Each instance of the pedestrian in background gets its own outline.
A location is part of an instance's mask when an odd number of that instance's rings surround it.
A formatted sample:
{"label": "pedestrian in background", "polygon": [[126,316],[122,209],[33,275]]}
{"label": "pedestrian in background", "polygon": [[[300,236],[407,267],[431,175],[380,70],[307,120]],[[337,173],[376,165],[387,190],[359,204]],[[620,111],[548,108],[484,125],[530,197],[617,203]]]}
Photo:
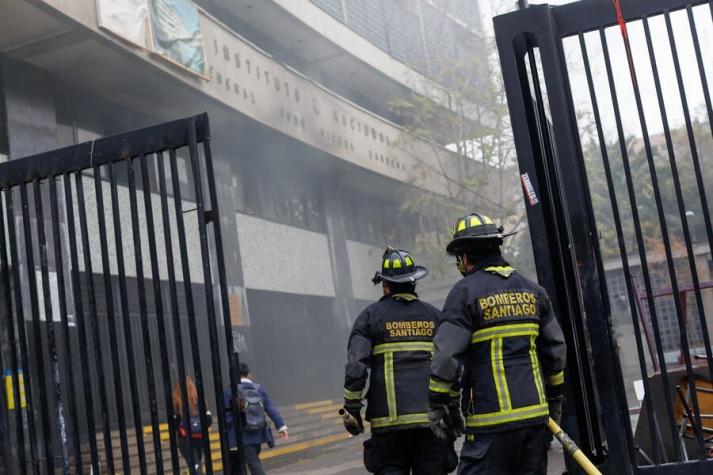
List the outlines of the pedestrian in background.
{"label": "pedestrian in background", "polygon": [[241,380],[238,386],[238,396],[234,398],[230,387],[224,391],[224,403],[230,450],[230,465],[232,474],[238,475],[238,457],[235,427],[236,420],[235,411],[239,411],[240,415],[245,461],[252,475],[265,475],[259,457],[263,444],[267,444],[271,448],[275,446],[272,431],[267,422],[267,416],[272,420],[282,440],[288,440],[288,429],[276,407],[272,403],[268,393],[262,386],[252,381],[249,376],[249,367],[244,363],[240,363],[240,372]]}
{"label": "pedestrian in background", "polygon": [[[177,440],[179,449],[189,468],[190,473],[200,472],[204,453],[203,443],[203,428],[199,411],[197,389],[191,377],[186,377],[185,384],[187,399],[182,398],[183,386],[179,383],[175,384],[172,391],[173,411],[173,425]],[[206,421],[208,428],[212,423],[212,414],[206,410]],[[188,414],[183,413],[187,404]]]}

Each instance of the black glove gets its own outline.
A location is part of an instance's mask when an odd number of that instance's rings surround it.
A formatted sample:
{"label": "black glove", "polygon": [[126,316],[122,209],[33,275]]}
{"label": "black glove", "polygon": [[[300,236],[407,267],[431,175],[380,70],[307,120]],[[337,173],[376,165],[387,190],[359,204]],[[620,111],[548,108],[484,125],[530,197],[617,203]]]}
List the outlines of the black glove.
{"label": "black glove", "polygon": [[428,424],[431,428],[431,432],[440,440],[448,440],[449,435],[453,431],[451,427],[451,417],[448,411],[448,406],[444,404],[432,404],[428,406]]}
{"label": "black glove", "polygon": [[562,408],[564,400],[564,396],[562,395],[552,397],[548,398],[549,414],[552,419],[559,425],[561,424],[562,412]]}
{"label": "black glove", "polygon": [[465,420],[462,412],[459,398],[453,398],[448,405],[448,413],[451,423],[454,439],[455,439],[465,434],[466,429]]}
{"label": "black glove", "polygon": [[361,415],[361,404],[357,405],[345,404],[343,410],[339,412],[342,416],[345,429],[352,435],[355,436],[364,432],[364,427]]}

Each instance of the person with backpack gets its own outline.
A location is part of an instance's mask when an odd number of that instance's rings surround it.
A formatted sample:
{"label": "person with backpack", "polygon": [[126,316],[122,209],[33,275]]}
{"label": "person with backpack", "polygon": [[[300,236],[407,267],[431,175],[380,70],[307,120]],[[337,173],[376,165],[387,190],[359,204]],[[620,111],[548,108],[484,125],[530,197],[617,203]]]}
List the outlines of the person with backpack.
{"label": "person with backpack", "polygon": [[282,440],[288,440],[288,430],[277,408],[273,405],[267,392],[262,386],[252,381],[249,377],[249,367],[244,363],[240,363],[240,372],[241,380],[238,386],[238,396],[234,397],[229,386],[224,393],[224,403],[230,450],[230,465],[232,474],[238,474],[238,460],[237,445],[235,433],[235,411],[239,409],[242,426],[242,433],[244,449],[244,459],[252,475],[265,475],[259,457],[263,443],[267,443],[271,449],[275,444],[271,429],[266,421],[268,416],[273,422]]}
{"label": "person with backpack", "polygon": [[[189,473],[196,473],[200,471],[204,451],[203,426],[199,413],[197,389],[191,377],[186,377],[185,384],[187,399],[182,398],[183,386],[179,383],[175,384],[172,391],[173,413],[173,421],[174,431],[176,435],[179,449],[189,468]],[[212,414],[206,410],[206,421],[208,428],[212,423]],[[188,415],[184,414],[187,407]]]}

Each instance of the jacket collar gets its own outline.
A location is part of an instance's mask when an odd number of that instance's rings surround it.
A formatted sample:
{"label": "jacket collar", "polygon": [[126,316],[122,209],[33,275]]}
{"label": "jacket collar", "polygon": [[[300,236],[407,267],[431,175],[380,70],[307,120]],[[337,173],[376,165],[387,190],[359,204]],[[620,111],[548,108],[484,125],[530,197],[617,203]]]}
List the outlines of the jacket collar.
{"label": "jacket collar", "polygon": [[476,262],[474,267],[472,271],[467,274],[470,275],[480,270],[491,267],[510,267],[509,263],[501,256],[488,256],[483,258]]}
{"label": "jacket collar", "polygon": [[385,295],[378,300],[381,301],[391,298],[398,301],[407,302],[418,300],[418,294],[415,292],[411,293],[401,293]]}

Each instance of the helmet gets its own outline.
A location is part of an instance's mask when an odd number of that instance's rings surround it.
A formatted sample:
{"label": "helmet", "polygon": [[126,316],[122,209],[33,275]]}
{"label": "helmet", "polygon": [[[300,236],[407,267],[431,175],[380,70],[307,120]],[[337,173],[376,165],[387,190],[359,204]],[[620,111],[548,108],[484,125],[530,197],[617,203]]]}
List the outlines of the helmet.
{"label": "helmet", "polygon": [[471,244],[491,240],[501,240],[504,238],[512,235],[516,232],[503,233],[504,227],[495,225],[491,218],[477,213],[469,213],[471,214],[459,217],[453,231],[453,238],[446,247],[446,251],[451,254],[456,253],[459,248],[466,244]]}
{"label": "helmet", "polygon": [[401,250],[396,250],[388,245],[382,257],[382,263],[381,272],[377,271],[372,279],[372,281],[375,285],[383,281],[398,283],[413,283],[418,280],[423,278],[428,274],[428,270],[424,267],[415,265],[414,259],[407,251]]}

